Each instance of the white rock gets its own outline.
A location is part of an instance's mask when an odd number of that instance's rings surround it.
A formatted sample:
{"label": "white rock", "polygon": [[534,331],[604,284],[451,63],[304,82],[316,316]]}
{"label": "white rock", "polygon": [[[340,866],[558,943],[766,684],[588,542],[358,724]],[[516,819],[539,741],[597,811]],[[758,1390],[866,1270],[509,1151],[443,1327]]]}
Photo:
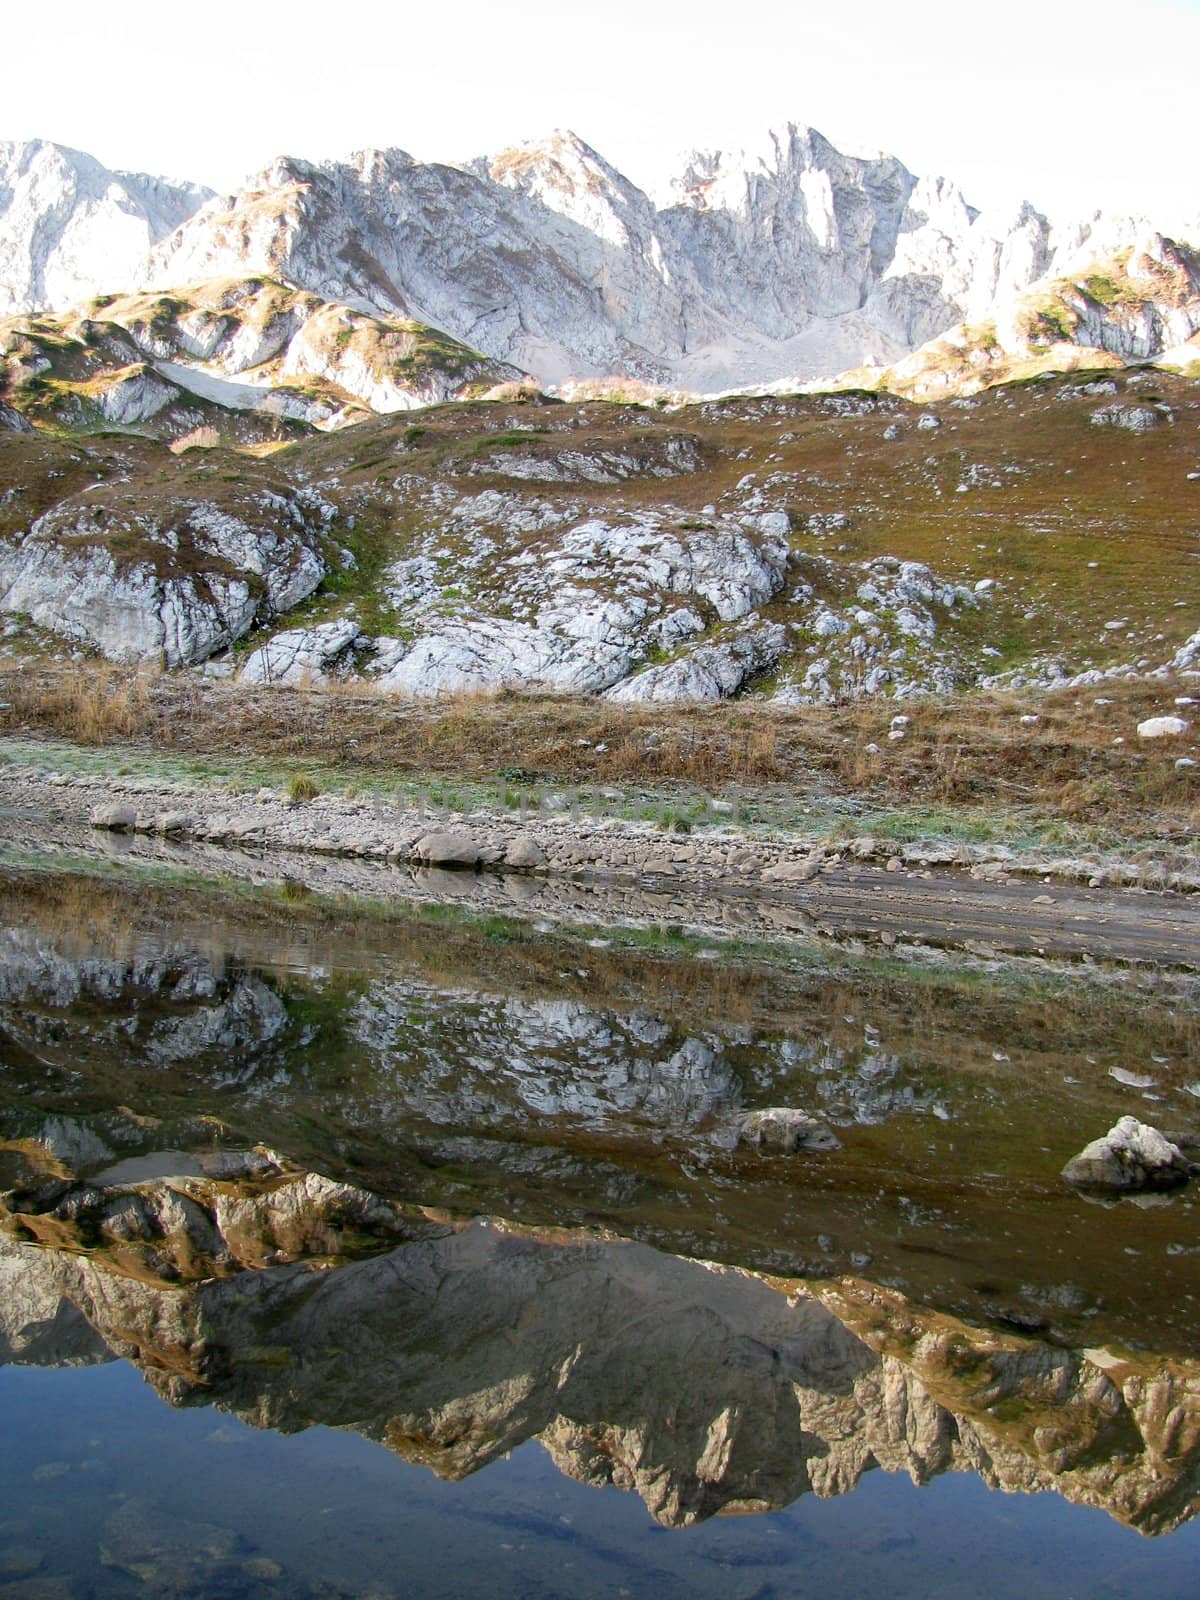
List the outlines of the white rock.
{"label": "white rock", "polygon": [[738,1123],[738,1143],[776,1153],[791,1154],[803,1151],[828,1151],[840,1148],[840,1141],[826,1124],[806,1113],[792,1108],[771,1108],[745,1114]]}
{"label": "white rock", "polygon": [[786,632],[780,624],[765,624],[720,643],[695,646],[676,661],[637,673],[607,691],[605,698],[625,702],[715,701],[736,694],[750,678],[776,665],[786,641]]}
{"label": "white rock", "polygon": [[40,140],[24,143],[0,142],[0,314],[72,305],[89,295],[131,286],[142,268],[148,251],[189,217],[212,195],[210,190],[135,174],[113,172],[86,154]]}
{"label": "white rock", "polygon": [[1173,1187],[1187,1180],[1190,1165],[1179,1149],[1155,1129],[1131,1116],[1124,1116],[1105,1136],[1090,1143],[1063,1168],[1063,1177],[1072,1184],[1086,1188],[1106,1189],[1115,1191]]}
{"label": "white rock", "polygon": [[[135,548],[118,561],[101,541],[84,496],[67,500],[37,519],[22,540],[0,543],[0,611],[23,613],[43,628],[97,649],[117,661],[158,659],[169,667],[197,662],[234,642],[258,620],[298,603],[316,589],[326,569],[320,551],[325,525],[302,494],[290,502],[271,494],[244,496],[239,515],[204,501],[181,504],[175,521],[147,511],[129,510],[120,532]],[[172,554],[185,539],[192,546],[191,571],[178,569]]]}
{"label": "white rock", "polygon": [[359,624],[352,617],[322,623],[306,629],[287,630],[276,634],[248,655],[240,673],[241,682],[251,684],[292,685],[307,683],[318,684],[327,681],[327,672],[360,636]]}
{"label": "white rock", "polygon": [[1175,716],[1162,716],[1144,720],[1137,725],[1137,734],[1143,738],[1154,738],[1179,736],[1187,732],[1190,724],[1183,719]]}
{"label": "white rock", "polygon": [[128,832],[133,830],[137,823],[137,813],[134,807],[126,803],[114,801],[102,803],[91,810],[89,821],[92,828],[118,832]]}

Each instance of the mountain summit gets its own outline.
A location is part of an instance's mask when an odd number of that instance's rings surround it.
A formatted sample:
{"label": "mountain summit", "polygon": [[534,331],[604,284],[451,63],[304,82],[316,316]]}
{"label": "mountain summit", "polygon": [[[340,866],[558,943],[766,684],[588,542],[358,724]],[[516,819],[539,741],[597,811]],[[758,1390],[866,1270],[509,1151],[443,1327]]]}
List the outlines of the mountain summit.
{"label": "mountain summit", "polygon": [[1097,217],[1059,227],[1029,205],[1002,212],[977,211],[945,178],[918,178],[893,156],[847,156],[812,128],[788,124],[752,150],[692,152],[659,205],[575,134],[564,130],[462,165],[417,161],[401,150],[369,150],[337,163],[280,158],[230,197],[106,170],[87,157],[46,145],[0,145],[0,257],[8,311],[62,307],[87,294],[266,276],[372,314],[411,319],[552,384],[573,376],[620,373],[701,390],[825,377],[859,364],[893,363],[956,325],[981,321],[1042,279],[1064,275],[1135,241],[1146,224]]}
{"label": "mountain summit", "polygon": [[213,193],[204,187],[108,169],[87,154],[43,140],[20,143],[0,141],[0,315],[69,305],[99,290],[127,288],[143,265],[148,250],[192,215]]}

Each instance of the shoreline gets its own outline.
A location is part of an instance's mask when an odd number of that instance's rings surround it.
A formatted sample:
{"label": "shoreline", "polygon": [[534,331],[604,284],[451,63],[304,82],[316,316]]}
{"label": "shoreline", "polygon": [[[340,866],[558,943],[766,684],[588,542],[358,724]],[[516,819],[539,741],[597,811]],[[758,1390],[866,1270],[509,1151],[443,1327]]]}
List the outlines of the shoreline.
{"label": "shoreline", "polygon": [[1165,890],[1088,881],[1098,863],[1018,857],[999,846],[899,845],[865,836],[845,842],[745,832],[730,826],[689,835],[658,831],[652,823],[555,815],[524,818],[485,810],[422,816],[328,793],[295,803],[273,789],[235,795],[202,783],[168,783],[140,777],[100,776],[0,763],[0,827],[12,848],[92,855],[262,881],[297,882],[319,892],[355,892],[464,905],[478,912],[557,916],[599,922],[685,923],[716,935],[863,939],[889,949],[907,945],[948,946],[986,957],[1003,953],[1200,968],[1200,903],[1188,878]]}

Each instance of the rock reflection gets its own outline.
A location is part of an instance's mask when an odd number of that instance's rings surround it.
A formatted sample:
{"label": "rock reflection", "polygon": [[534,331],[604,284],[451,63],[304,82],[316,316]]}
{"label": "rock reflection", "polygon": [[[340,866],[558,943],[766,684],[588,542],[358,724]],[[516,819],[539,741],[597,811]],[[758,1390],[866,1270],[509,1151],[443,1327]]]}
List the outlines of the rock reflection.
{"label": "rock reflection", "polygon": [[1195,1514],[1200,1486],[1200,1369],[1191,1363],[1091,1349],[1065,1350],[1025,1336],[983,1331],[855,1277],[804,1284],[661,1253],[638,1243],[475,1220],[462,1224],[282,1165],[261,1154],[221,1157],[214,1174],[118,1186],[44,1178],[6,1195],[0,1255],[0,1359],[56,1366],[121,1357],[136,1363],[166,1401],[227,1409],[252,1424],[290,1433],[319,1423],[354,1430],[447,1478],[462,1478],[535,1436],[569,1477],[634,1491],[661,1524],[680,1528],[721,1512],[769,1510],[805,1494],[843,1495],[870,1469],[907,1473],[917,1484],[948,1471],[970,1471],[1001,1491],[1054,1491],[1151,1534],[1167,1533]]}

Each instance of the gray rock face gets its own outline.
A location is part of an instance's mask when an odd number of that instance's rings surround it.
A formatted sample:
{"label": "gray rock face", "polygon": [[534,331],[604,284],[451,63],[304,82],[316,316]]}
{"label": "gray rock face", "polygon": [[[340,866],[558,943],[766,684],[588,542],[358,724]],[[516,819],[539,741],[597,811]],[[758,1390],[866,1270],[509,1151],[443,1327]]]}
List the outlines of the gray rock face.
{"label": "gray rock face", "polygon": [[787,633],[781,624],[766,624],[743,630],[727,641],[695,647],[676,661],[635,674],[607,692],[606,698],[624,702],[691,702],[720,700],[737,693],[750,679],[774,666],[782,652]]}
{"label": "gray rock face", "polygon": [[0,541],[0,611],[25,615],[43,627],[119,661],[157,660],[170,667],[195,663],[232,644],[253,625],[297,604],[315,590],[326,570],[324,550],[334,509],[304,490],[288,496],[265,490],[240,492],[233,507],[200,498],[174,501],[165,515],[155,505],[122,506],[114,516],[84,494],[67,497],[13,538]]}
{"label": "gray rock face", "polygon": [[2,141],[0,145],[0,315],[69,305],[95,293],[129,288],[149,251],[212,197],[210,190],[190,184],[177,184],[140,174],[111,171],[86,154],[43,141],[20,142]]}
{"label": "gray rock face", "polygon": [[341,619],[315,625],[311,628],[287,630],[276,634],[248,655],[240,673],[241,682],[251,684],[292,685],[327,682],[330,669],[347,653],[361,633],[358,624],[354,619]]}
{"label": "gray rock face", "polygon": [[1187,1181],[1191,1169],[1188,1161],[1180,1150],[1155,1129],[1131,1116],[1125,1116],[1103,1137],[1091,1142],[1063,1168],[1062,1178],[1077,1187],[1118,1192],[1177,1187]]}
{"label": "gray rock face", "polygon": [[895,159],[844,156],[816,131],[788,125],[749,150],[693,152],[658,205],[575,135],[562,132],[462,167],[417,162],[400,150],[362,151],[341,164],[279,159],[238,194],[200,204],[206,194],[105,172],[87,158],[46,146],[4,147],[13,198],[0,218],[0,259],[12,309],[69,303],[94,290],[128,287],[135,275],[157,288],[264,273],[336,299],[414,318],[552,383],[574,374],[626,372],[705,390],[832,374],[868,361],[891,361],[964,319],[977,321],[1029,283],[1131,241],[1130,225],[1096,217],[1058,229],[1030,206],[982,215],[945,179],[918,179]]}
{"label": "gray rock face", "polygon": [[[639,511],[616,523],[594,518],[559,532],[552,525],[531,542],[527,530],[538,525],[538,506],[513,507],[506,496],[491,491],[453,506],[442,528],[468,549],[443,570],[476,591],[449,616],[435,610],[444,558],[431,540],[431,555],[410,558],[393,568],[388,580],[398,616],[417,630],[414,640],[377,639],[372,670],[385,690],[417,695],[517,687],[598,693],[621,681],[650,649],[677,647],[705,626],[693,606],[679,605],[680,598],[706,605],[724,622],[742,618],[781,589],[788,560],[785,517],[778,513],[765,532],[752,518],[722,517],[684,530],[661,512]],[[785,635],[778,627],[761,627],[701,655],[697,665],[668,675],[659,694],[648,695],[654,681],[648,672],[630,683],[651,679],[636,697],[713,699],[732,692],[776,655]],[[497,558],[500,539],[512,540],[511,553]]]}
{"label": "gray rock face", "polygon": [[19,433],[32,434],[34,430],[33,425],[19,412],[5,402],[0,401],[0,431],[7,431]]}

